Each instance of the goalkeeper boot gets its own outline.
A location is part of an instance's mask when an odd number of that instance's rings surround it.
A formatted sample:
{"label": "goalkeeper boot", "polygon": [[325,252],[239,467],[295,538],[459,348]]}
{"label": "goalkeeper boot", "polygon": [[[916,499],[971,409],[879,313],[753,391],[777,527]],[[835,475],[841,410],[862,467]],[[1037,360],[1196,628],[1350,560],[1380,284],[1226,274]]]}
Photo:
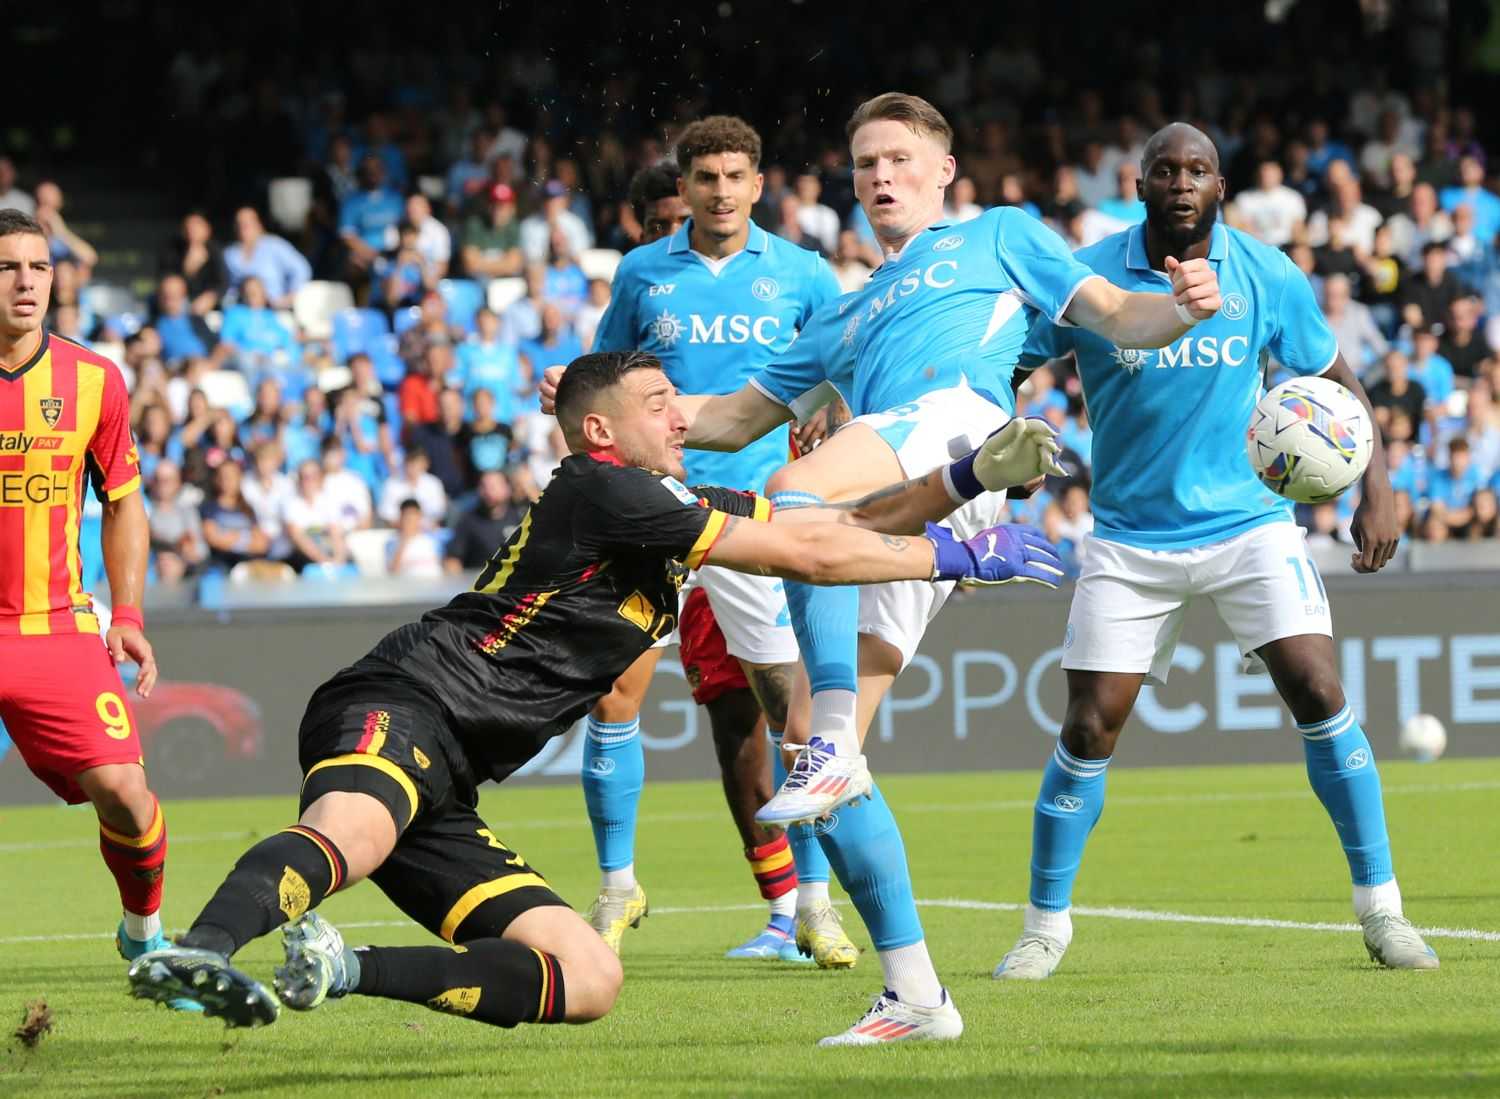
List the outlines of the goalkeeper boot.
{"label": "goalkeeper boot", "polygon": [[757,823],[785,827],[792,824],[809,823],[828,816],[837,808],[871,794],[872,780],[864,755],[839,756],[833,752],[833,745],[813,736],[805,747],[786,743],[786,748],[800,748],[794,763],[780,789],[755,815]]}
{"label": "goalkeeper boot", "polygon": [[602,886],[587,916],[588,921],[610,948],[619,956],[624,932],[627,928],[638,928],[642,918],[649,914],[649,906],[646,895],[640,883],[628,888]]}
{"label": "goalkeeper boot", "polygon": [[[117,929],[115,940],[118,952],[125,961],[132,962],[143,955],[167,948],[172,945],[162,931],[158,930],[156,934],[145,940],[137,940],[129,937],[123,919]],[[169,1009],[193,1013],[202,1013],[203,1006],[192,999],[180,998],[166,1002]]]}
{"label": "goalkeeper boot", "polygon": [[1428,946],[1409,921],[1403,916],[1386,911],[1377,911],[1361,918],[1364,942],[1371,959],[1386,967],[1400,969],[1439,969],[1439,960],[1433,949]]}
{"label": "goalkeeper boot", "polygon": [[207,1016],[222,1018],[228,1027],[256,1027],[273,1023],[279,1015],[279,1004],[273,994],[257,981],[231,966],[227,957],[212,951],[176,946],[169,946],[142,955],[133,962],[127,974],[132,997],[168,1004],[185,999],[195,1002]]}
{"label": "goalkeeper boot", "polygon": [[843,929],[840,917],[830,902],[825,901],[812,908],[798,913],[796,929],[796,941],[799,949],[811,956],[821,969],[846,969],[855,967],[858,957],[858,949]]}
{"label": "goalkeeper boot", "polygon": [[1028,931],[1023,933],[1015,945],[1003,958],[991,974],[994,979],[1026,980],[1043,980],[1054,972],[1067,948],[1067,944],[1049,935]]}
{"label": "goalkeeper boot", "polygon": [[963,1022],[945,988],[941,1004],[931,1009],[903,1003],[889,990],[884,990],[861,1019],[848,1030],[840,1034],[823,1038],[818,1043],[819,1047],[869,1046],[909,1040],[955,1040],[963,1034]]}
{"label": "goalkeeper boot", "polygon": [[338,930],[315,912],[308,912],[295,922],[283,928],[284,965],[275,969],[275,989],[285,1006],[300,1011],[312,1010],[329,998],[340,998],[352,992],[359,980],[360,968],[357,954],[346,946]]}

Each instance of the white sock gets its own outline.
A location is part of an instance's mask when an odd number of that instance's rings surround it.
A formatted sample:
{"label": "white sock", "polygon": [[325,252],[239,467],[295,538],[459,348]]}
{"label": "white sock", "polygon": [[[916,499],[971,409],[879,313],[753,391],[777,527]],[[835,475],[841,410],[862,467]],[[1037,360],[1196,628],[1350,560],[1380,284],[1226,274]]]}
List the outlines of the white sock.
{"label": "white sock", "polygon": [[799,881],[796,910],[798,915],[802,916],[814,909],[829,903],[829,883],[825,881]]}
{"label": "white sock", "polygon": [[1070,909],[1056,911],[1042,910],[1028,903],[1025,909],[1023,928],[1025,932],[1044,934],[1061,942],[1065,947],[1070,944],[1073,934]]}
{"label": "white sock", "polygon": [[797,910],[799,890],[792,890],[769,901],[770,911],[771,916],[778,916],[792,917]]}
{"label": "white sock", "polygon": [[619,869],[601,871],[601,886],[619,889],[631,889],[637,886],[633,862]]}
{"label": "white sock", "polygon": [[879,952],[886,987],[904,1003],[921,1007],[938,1007],[942,1003],[943,989],[932,963],[924,940],[908,946]]}
{"label": "white sock", "polygon": [[856,724],[857,708],[857,694],[853,691],[838,689],[827,689],[812,695],[811,735],[832,743],[838,756],[858,756],[861,750]]}
{"label": "white sock", "polygon": [[126,935],[131,939],[138,942],[145,942],[163,931],[159,913],[153,913],[149,915],[139,915],[126,910],[123,914]]}
{"label": "white sock", "polygon": [[1384,911],[1398,916],[1403,914],[1401,893],[1394,877],[1388,881],[1375,886],[1353,886],[1353,904],[1357,918],[1362,919],[1376,911]]}

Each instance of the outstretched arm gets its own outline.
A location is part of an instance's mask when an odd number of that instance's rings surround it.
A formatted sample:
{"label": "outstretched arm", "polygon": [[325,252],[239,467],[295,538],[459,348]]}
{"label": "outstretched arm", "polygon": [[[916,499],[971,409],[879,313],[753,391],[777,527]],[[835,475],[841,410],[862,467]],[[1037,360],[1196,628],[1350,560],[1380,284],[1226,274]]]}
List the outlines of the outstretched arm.
{"label": "outstretched arm", "polygon": [[1169,256],[1165,263],[1172,282],[1172,294],[1125,291],[1102,278],[1089,279],[1080,286],[1064,315],[1066,320],[1095,333],[1123,348],[1156,348],[1168,345],[1183,335],[1195,324],[1212,316],[1220,306],[1219,286],[1213,269],[1206,260],[1196,259],[1181,263]]}
{"label": "outstretched arm", "polygon": [[748,383],[732,394],[717,396],[677,395],[676,402],[688,421],[687,446],[695,449],[737,451],[793,418],[792,410],[773,400]]}
{"label": "outstretched arm", "polygon": [[884,534],[835,523],[775,524],[731,516],[711,549],[712,564],[748,573],[777,576],[819,585],[876,583],[897,580],[953,580],[991,584],[1025,581],[1056,587],[1063,575],[1055,550],[1035,528],[1014,526],[992,527],[965,541],[958,541],[949,529],[930,524],[924,533],[911,537]]}
{"label": "outstretched arm", "polygon": [[819,506],[779,508],[772,514],[773,523],[833,522],[891,534],[921,534],[927,523],[939,521],[983,491],[1001,491],[1030,482],[1037,477],[1061,472],[1054,462],[1059,449],[1051,428],[1041,419],[1012,419],[972,453],[921,477],[879,489],[857,500]]}

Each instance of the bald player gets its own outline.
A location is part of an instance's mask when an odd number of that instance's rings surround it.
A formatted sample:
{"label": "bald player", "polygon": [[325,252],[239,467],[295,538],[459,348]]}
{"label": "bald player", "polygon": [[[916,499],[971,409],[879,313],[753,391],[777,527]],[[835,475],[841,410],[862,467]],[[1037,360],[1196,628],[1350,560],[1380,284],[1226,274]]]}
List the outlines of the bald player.
{"label": "bald player", "polygon": [[[1391,860],[1379,777],[1368,741],[1345,697],[1336,668],[1328,599],[1289,504],[1261,487],[1245,458],[1243,436],[1264,387],[1260,364],[1266,352],[1294,375],[1327,377],[1351,389],[1369,410],[1364,390],[1342,357],[1306,279],[1283,253],[1217,221],[1225,186],[1215,146],[1196,128],[1176,122],[1153,135],[1144,152],[1137,190],[1146,207],[1146,221],[1076,253],[1089,268],[1126,290],[1167,290],[1166,257],[1208,260],[1218,276],[1222,305],[1217,313],[1158,351],[1124,349],[1084,328],[1041,322],[1033,328],[1019,360],[1024,371],[1074,352],[1094,433],[1093,534],[1089,537],[1063,643],[1069,699],[1058,745],[1047,765],[1035,807],[1030,892],[1021,938],[994,971],[997,978],[1040,979],[1050,976],[1071,942],[1070,897],[1087,839],[1103,808],[1107,766],[1143,682],[1165,683],[1187,603],[1197,595],[1210,598],[1249,665],[1267,668],[1301,734],[1310,784],[1331,817],[1351,870],[1354,906],[1370,957],[1391,968],[1432,969],[1439,960],[1405,918]],[[1367,574],[1383,568],[1396,550],[1400,529],[1378,436],[1353,522],[1354,569]]]}

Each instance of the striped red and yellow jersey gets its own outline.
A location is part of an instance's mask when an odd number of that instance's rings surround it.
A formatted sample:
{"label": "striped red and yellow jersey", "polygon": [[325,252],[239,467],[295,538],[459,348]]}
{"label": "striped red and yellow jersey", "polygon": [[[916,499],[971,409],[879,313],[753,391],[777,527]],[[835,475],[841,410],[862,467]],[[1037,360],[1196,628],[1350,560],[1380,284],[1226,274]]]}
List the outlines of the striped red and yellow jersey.
{"label": "striped red and yellow jersey", "polygon": [[79,545],[84,489],[88,480],[102,499],[117,500],[140,488],[138,456],[129,427],[129,399],[122,374],[111,361],[67,339],[45,332],[38,352],[15,368],[0,367],[0,636],[99,632],[90,595],[82,590]]}

